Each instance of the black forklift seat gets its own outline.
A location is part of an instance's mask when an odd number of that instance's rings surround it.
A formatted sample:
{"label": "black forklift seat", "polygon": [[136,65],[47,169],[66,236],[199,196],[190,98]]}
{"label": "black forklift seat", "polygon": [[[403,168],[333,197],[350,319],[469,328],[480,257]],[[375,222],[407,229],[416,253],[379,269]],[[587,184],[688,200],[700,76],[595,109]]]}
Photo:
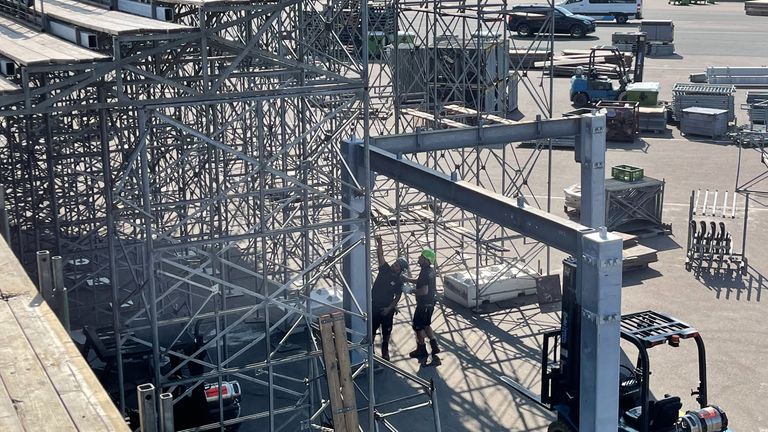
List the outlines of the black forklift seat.
{"label": "black forklift seat", "polygon": [[[682,404],[679,396],[669,396],[657,401],[649,401],[649,406],[650,420],[649,425],[651,431],[667,430],[677,422]],[[640,428],[640,421],[641,407],[639,406],[627,411],[624,415],[624,420],[631,426],[635,428]]]}

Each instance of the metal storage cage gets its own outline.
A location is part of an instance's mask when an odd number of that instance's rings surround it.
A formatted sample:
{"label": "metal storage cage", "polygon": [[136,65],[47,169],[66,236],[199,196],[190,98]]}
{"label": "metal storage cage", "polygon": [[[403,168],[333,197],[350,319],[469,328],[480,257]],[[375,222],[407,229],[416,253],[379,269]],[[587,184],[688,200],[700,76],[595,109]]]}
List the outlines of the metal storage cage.
{"label": "metal storage cage", "polygon": [[680,127],[681,132],[685,134],[708,136],[714,138],[724,135],[728,130],[728,110],[696,107],[691,107],[683,110]]}
{"label": "metal storage cage", "polygon": [[673,115],[676,120],[680,120],[682,116],[682,110],[691,107],[695,107],[719,109],[723,109],[728,111],[728,122],[736,122],[734,98],[735,86],[731,85],[704,84],[688,83],[676,83],[673,87]]}
{"label": "metal storage cage", "polygon": [[609,230],[615,230],[623,232],[633,232],[651,229],[662,229],[662,216],[665,182],[647,176],[636,182],[628,182],[612,179],[606,179],[605,183],[606,195],[606,225]]}
{"label": "metal storage cage", "polygon": [[599,101],[596,106],[598,108],[606,109],[607,127],[606,139],[610,141],[634,142],[635,138],[639,131],[639,103],[630,101]]}
{"label": "metal storage cage", "polygon": [[674,23],[670,20],[641,20],[640,31],[647,33],[647,41],[670,42],[674,42]]}

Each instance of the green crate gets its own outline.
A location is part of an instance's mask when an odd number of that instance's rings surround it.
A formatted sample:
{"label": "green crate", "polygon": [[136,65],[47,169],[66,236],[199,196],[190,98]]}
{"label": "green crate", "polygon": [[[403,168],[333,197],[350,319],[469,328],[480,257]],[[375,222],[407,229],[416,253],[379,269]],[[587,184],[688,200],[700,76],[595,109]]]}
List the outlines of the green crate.
{"label": "green crate", "polygon": [[387,45],[388,39],[386,33],[382,31],[370,31],[368,35],[368,44],[369,56],[375,58],[381,57],[384,51],[384,47]]}
{"label": "green crate", "polygon": [[612,167],[611,174],[613,178],[619,180],[628,182],[632,182],[642,180],[644,177],[644,169],[636,167],[627,165],[619,165]]}
{"label": "green crate", "polygon": [[394,39],[394,45],[397,46],[401,44],[415,44],[416,34],[411,32],[399,31],[396,36],[391,34],[389,37]]}

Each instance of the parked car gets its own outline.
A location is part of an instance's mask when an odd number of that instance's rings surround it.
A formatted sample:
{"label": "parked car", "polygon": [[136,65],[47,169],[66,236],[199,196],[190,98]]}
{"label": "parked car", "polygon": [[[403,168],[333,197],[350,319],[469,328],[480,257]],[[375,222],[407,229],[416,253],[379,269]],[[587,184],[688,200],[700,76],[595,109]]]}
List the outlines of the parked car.
{"label": "parked car", "polygon": [[620,24],[625,24],[629,18],[642,19],[642,10],[643,0],[567,0],[557,5],[574,13],[588,16],[603,20],[614,20]]}
{"label": "parked car", "polygon": [[[548,21],[548,17],[551,11],[551,6],[544,4],[532,4],[530,5],[517,5],[513,7],[509,18],[508,25],[509,30],[515,32],[520,36],[526,37],[542,31],[548,31],[549,27]],[[559,6],[555,6],[554,11],[554,33],[568,34],[572,37],[579,38],[586,36],[588,34],[595,32],[595,19],[586,16],[574,14],[567,10]]]}

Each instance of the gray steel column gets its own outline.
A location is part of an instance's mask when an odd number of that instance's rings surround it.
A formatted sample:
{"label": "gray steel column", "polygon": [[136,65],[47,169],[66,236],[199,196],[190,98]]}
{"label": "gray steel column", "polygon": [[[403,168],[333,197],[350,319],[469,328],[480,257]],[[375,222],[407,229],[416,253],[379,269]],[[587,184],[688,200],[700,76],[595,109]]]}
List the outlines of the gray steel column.
{"label": "gray steel column", "polygon": [[174,432],[175,430],[174,422],[173,401],[173,395],[170,393],[163,393],[159,395],[160,403],[160,420],[161,432]]}
{"label": "gray steel column", "polygon": [[42,297],[49,305],[53,309],[55,308],[55,304],[53,303],[54,295],[53,287],[52,268],[50,256],[50,252],[46,250],[36,252],[37,261],[38,279],[38,288]]}
{"label": "gray steel column", "polygon": [[[361,312],[368,314],[370,309],[369,304],[368,270],[369,266],[365,238],[367,234],[367,229],[365,207],[365,189],[369,188],[369,174],[364,165],[364,149],[361,140],[353,138],[342,142],[342,153],[351,173],[342,167],[343,195],[344,204],[350,207],[342,210],[342,217],[346,219],[357,218],[357,222],[349,228],[355,235],[350,241],[359,243],[350,250],[343,260],[343,273],[352,294],[361,307],[367,309]],[[368,335],[368,322],[351,314],[349,326],[353,331]],[[357,313],[354,309],[355,303],[348,292],[344,292],[344,308],[349,311]],[[364,360],[357,352],[353,351],[350,356],[353,364]],[[373,346],[373,337],[369,334],[369,348]],[[354,338],[351,342],[360,342],[359,336],[356,341]],[[356,183],[361,189],[356,188]]]}
{"label": "gray steel column", "polygon": [[55,310],[63,326],[68,333],[71,332],[68,297],[68,292],[65,285],[64,274],[64,264],[62,256],[53,256],[51,259],[53,278],[53,290],[56,301],[56,305],[51,305]]}
{"label": "gray steel column", "polygon": [[6,190],[4,185],[0,185],[0,233],[10,247],[11,243],[9,219],[8,212],[6,206]]}
{"label": "gray steel column", "polygon": [[605,163],[606,141],[606,119],[604,114],[587,114],[580,118],[581,123],[580,132],[577,136],[575,157],[581,166],[581,212],[580,223],[588,227],[597,228],[605,225]]}
{"label": "gray steel column", "polygon": [[580,401],[580,414],[579,431],[616,432],[617,426],[619,374],[622,266],[622,242],[621,237],[608,233],[603,226],[599,231],[584,235],[581,240],[582,252],[579,261],[581,312]]}
{"label": "gray steel column", "polygon": [[155,386],[149,383],[138,385],[137,390],[140,423],[139,432],[158,432],[157,422],[156,397]]}

